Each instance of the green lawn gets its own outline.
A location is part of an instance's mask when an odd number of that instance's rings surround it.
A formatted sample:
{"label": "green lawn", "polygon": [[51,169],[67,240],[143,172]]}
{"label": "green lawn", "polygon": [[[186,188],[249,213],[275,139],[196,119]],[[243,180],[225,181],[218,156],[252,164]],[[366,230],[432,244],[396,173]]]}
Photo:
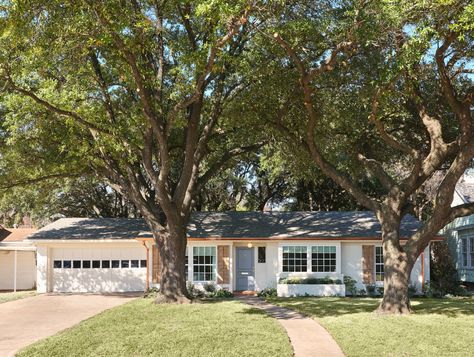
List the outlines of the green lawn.
{"label": "green lawn", "polygon": [[226,301],[202,303],[187,305],[154,305],[151,299],[140,298],[122,306],[106,311],[70,329],[32,345],[21,351],[17,356],[168,356],[292,356],[292,350],[285,331],[275,319],[269,317],[259,310],[235,301]]}
{"label": "green lawn", "polygon": [[36,295],[36,291],[28,290],[28,291],[8,292],[0,292],[0,304],[6,302],[20,299]]}
{"label": "green lawn", "polygon": [[332,335],[348,357],[363,356],[457,356],[474,356],[474,298],[430,299],[414,299],[412,305],[415,313],[408,316],[382,316],[372,313],[379,304],[379,299],[363,298],[305,298],[275,298],[268,301],[299,311],[312,317],[322,324]]}

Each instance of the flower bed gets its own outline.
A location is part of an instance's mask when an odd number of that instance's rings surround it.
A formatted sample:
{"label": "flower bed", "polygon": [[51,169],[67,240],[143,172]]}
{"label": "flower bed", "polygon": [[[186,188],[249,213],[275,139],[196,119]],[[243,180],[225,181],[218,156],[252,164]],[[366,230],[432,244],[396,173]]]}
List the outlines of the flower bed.
{"label": "flower bed", "polygon": [[277,285],[277,296],[282,297],[309,296],[345,296],[345,286],[340,279],[322,278],[281,278]]}

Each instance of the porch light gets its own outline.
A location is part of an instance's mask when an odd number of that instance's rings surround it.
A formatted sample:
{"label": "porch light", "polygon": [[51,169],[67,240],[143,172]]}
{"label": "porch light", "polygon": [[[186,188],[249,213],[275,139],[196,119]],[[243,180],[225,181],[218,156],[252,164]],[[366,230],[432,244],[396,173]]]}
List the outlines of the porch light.
{"label": "porch light", "polygon": [[251,242],[250,241],[247,245],[248,248],[252,248],[252,246],[253,246]]}

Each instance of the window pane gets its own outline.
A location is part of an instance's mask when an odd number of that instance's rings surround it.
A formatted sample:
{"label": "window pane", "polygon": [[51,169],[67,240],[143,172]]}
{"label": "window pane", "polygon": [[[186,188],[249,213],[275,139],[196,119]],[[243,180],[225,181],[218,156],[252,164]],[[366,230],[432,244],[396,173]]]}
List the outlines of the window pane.
{"label": "window pane", "polygon": [[91,261],[89,260],[84,260],[82,263],[82,267],[85,269],[87,269],[91,268]]}
{"label": "window pane", "polygon": [[122,260],[121,263],[121,268],[129,268],[129,260]]}
{"label": "window pane", "polygon": [[258,263],[265,263],[266,261],[266,247],[258,247]]}
{"label": "window pane", "polygon": [[67,268],[67,269],[71,268],[71,260],[64,260],[63,263],[63,268]]}
{"label": "window pane", "polygon": [[137,260],[131,260],[131,268],[139,268],[139,261]]}
{"label": "window pane", "polygon": [[100,260],[95,260],[93,261],[92,262],[92,268],[100,268]]}
{"label": "window pane", "polygon": [[110,261],[108,260],[103,260],[102,263],[102,268],[110,268]]}
{"label": "window pane", "polygon": [[54,260],[54,261],[53,265],[55,269],[59,269],[62,268],[62,261],[60,260]]}
{"label": "window pane", "polygon": [[147,266],[147,261],[145,260],[140,260],[140,267],[142,268],[146,268]]}
{"label": "window pane", "polygon": [[111,267],[114,268],[119,268],[120,266],[120,261],[118,260],[112,260]]}
{"label": "window pane", "polygon": [[81,261],[79,260],[74,260],[73,263],[73,268],[76,269],[81,268]]}

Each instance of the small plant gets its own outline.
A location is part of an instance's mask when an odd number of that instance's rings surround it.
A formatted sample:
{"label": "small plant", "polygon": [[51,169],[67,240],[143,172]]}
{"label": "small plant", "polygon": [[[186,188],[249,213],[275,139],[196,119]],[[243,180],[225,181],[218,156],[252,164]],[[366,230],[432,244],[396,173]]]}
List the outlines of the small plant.
{"label": "small plant", "polygon": [[367,291],[364,289],[360,289],[357,291],[357,295],[360,296],[365,296],[367,295]]}
{"label": "small plant", "polygon": [[410,284],[408,287],[408,296],[411,298],[415,296],[416,294],[417,296],[418,291],[417,287],[413,284]]}
{"label": "small plant", "polygon": [[159,289],[155,287],[149,289],[145,292],[143,297],[145,298],[152,297],[156,297],[158,295],[159,291]]}
{"label": "small plant", "polygon": [[356,280],[349,276],[344,276],[343,281],[345,285],[346,291],[347,292],[351,295],[353,296],[357,295],[357,293],[358,291],[356,286],[357,282]]}
{"label": "small plant", "polygon": [[220,298],[232,298],[233,296],[233,295],[229,290],[222,288],[224,289],[217,289],[213,294],[213,296],[209,296],[209,297]]}
{"label": "small plant", "polygon": [[279,283],[280,284],[307,284],[311,285],[328,284],[332,284],[341,285],[344,283],[339,279],[333,279],[329,277],[325,277],[323,278],[280,278]]}
{"label": "small plant", "polygon": [[205,296],[204,291],[195,287],[194,284],[190,283],[189,282],[187,286],[188,294],[193,298],[201,298]]}
{"label": "small plant", "polygon": [[211,283],[207,283],[203,285],[203,289],[208,293],[215,293],[217,289],[215,285],[216,284]]}
{"label": "small plant", "polygon": [[367,292],[367,294],[370,296],[376,296],[376,288],[375,284],[367,284],[365,285]]}
{"label": "small plant", "polygon": [[382,285],[381,287],[377,287],[377,291],[378,295],[383,296],[384,292],[384,288]]}
{"label": "small plant", "polygon": [[266,288],[257,293],[257,296],[266,298],[269,297],[277,297],[277,289],[275,288]]}

